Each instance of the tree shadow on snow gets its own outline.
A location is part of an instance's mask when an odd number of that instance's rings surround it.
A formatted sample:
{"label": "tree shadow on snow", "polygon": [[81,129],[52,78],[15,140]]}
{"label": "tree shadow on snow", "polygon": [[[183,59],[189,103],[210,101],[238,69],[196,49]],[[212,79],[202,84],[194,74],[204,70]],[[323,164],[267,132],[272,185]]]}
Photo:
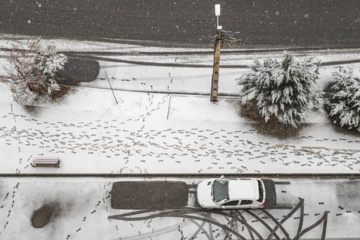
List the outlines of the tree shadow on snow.
{"label": "tree shadow on snow", "polygon": [[301,124],[296,128],[290,125],[279,123],[275,118],[271,118],[268,122],[265,122],[265,118],[258,112],[256,108],[245,105],[242,105],[239,101],[239,107],[240,115],[254,122],[249,124],[255,129],[256,129],[257,133],[274,137],[280,139],[287,139],[295,137],[300,133],[301,133],[303,128],[310,124]]}
{"label": "tree shadow on snow", "polygon": [[40,112],[41,114],[42,109],[39,107],[30,105],[26,105],[22,107],[24,108],[24,109],[30,116],[35,117],[39,116]]}
{"label": "tree shadow on snow", "polygon": [[45,226],[49,223],[53,221],[60,215],[61,211],[60,204],[56,203],[51,203],[47,204],[44,204],[42,207],[35,211],[34,212],[31,219],[32,226],[36,228],[41,228]]}

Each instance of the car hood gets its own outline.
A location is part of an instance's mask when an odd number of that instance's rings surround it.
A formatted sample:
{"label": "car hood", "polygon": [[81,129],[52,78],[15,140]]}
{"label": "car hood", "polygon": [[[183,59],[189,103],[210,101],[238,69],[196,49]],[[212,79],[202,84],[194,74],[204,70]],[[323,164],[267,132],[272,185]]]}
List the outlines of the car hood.
{"label": "car hood", "polygon": [[212,190],[212,184],[213,180],[204,180],[199,183],[197,189],[197,199],[199,203],[202,207],[213,207],[218,206],[213,202],[213,198],[211,194]]}

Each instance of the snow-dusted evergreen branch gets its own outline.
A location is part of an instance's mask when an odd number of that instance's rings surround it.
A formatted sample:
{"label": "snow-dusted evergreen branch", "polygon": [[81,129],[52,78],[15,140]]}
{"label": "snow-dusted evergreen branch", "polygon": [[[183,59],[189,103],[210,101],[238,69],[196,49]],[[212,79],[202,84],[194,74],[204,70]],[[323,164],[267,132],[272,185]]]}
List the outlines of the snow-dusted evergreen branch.
{"label": "snow-dusted evergreen branch", "polygon": [[353,70],[349,68],[347,69],[339,66],[339,71],[332,74],[336,80],[336,84],[333,86],[334,92],[330,94],[329,100],[327,104],[330,110],[329,115],[333,119],[334,123],[348,129],[355,129],[360,132],[360,78],[353,78]]}
{"label": "snow-dusted evergreen branch", "polygon": [[271,118],[276,118],[280,123],[289,124],[295,127],[302,122],[308,122],[307,112],[309,105],[320,106],[320,101],[321,93],[317,90],[316,83],[319,77],[319,68],[320,62],[312,58],[308,58],[301,62],[295,59],[292,55],[285,53],[282,61],[275,59],[268,58],[262,61],[256,59],[251,67],[252,72],[244,75],[237,79],[243,87],[240,94],[242,104],[252,106],[257,108],[259,113],[264,117],[266,122]]}

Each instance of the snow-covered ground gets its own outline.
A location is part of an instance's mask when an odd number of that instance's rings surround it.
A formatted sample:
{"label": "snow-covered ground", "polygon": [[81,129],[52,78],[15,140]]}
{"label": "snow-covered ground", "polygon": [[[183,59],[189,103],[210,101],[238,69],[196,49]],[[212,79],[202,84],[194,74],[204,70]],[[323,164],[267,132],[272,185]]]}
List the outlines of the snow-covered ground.
{"label": "snow-covered ground", "polygon": [[[200,173],[274,173],[307,172],[358,173],[359,139],[355,136],[337,133],[327,121],[323,113],[313,113],[316,121],[300,130],[298,134],[285,139],[264,135],[256,130],[256,124],[251,123],[239,115],[236,98],[223,98],[216,104],[210,103],[208,97],[196,96],[182,96],[167,94],[152,94],[116,91],[115,94],[119,104],[115,103],[111,91],[88,88],[78,88],[63,101],[57,104],[42,104],[36,107],[24,108],[11,101],[11,96],[6,86],[1,85],[3,90],[1,96],[1,144],[3,155],[1,168],[3,173],[38,173],[42,172],[67,173]],[[61,159],[61,169],[36,169],[28,167],[34,155],[57,156]]]}
{"label": "snow-covered ground", "polygon": [[[1,94],[0,99],[0,147],[4,149],[1,170],[5,173],[37,173],[41,172],[68,173],[219,173],[302,173],[306,172],[323,173],[359,173],[358,160],[360,150],[358,137],[337,132],[329,122],[324,111],[320,110],[311,112],[311,123],[307,126],[300,128],[298,134],[282,139],[261,132],[256,124],[240,115],[239,110],[238,97],[220,97],[220,101],[216,104],[209,102],[209,96],[195,94],[209,94],[212,68],[193,68],[158,66],[145,66],[126,63],[100,62],[101,69],[97,80],[89,83],[83,83],[72,91],[65,99],[57,103],[40,104],[36,106],[25,108],[12,101],[11,93],[5,84],[0,85]],[[235,79],[250,69],[233,69],[225,68],[220,71],[220,94],[237,95],[240,89]],[[61,169],[33,169],[29,165],[34,155],[57,156],[61,159]],[[331,73],[336,70],[336,66],[321,67],[319,87],[324,88],[333,80]],[[95,43],[70,44],[66,41],[59,41],[59,49],[87,50],[96,45]],[[107,75],[114,89],[118,105],[109,89],[109,83],[103,78]],[[112,44],[106,47],[99,43],[95,50],[113,48]],[[334,52],[342,59],[347,59],[348,54]],[[135,48],[135,46],[122,45],[118,49]],[[148,59],[148,56],[138,56],[138,60]],[[189,95],[174,94],[174,92],[193,94]],[[189,60],[199,56],[188,55]],[[152,52],[161,51],[157,48],[152,48]],[[236,63],[243,64],[240,57]],[[149,47],[143,47],[148,52]],[[143,51],[139,45],[137,49]],[[339,59],[332,57],[332,61]]]}
{"label": "snow-covered ground", "polygon": [[[215,173],[324,173],[360,173],[360,139],[355,136],[336,131],[322,110],[311,111],[311,124],[299,128],[298,133],[281,139],[276,137],[276,129],[270,129],[271,134],[265,134],[258,125],[240,115],[238,98],[233,96],[240,92],[235,79],[250,69],[220,69],[220,93],[233,95],[220,97],[219,103],[210,103],[209,94],[212,68],[200,68],[168,66],[140,66],[135,64],[100,61],[101,70],[97,80],[74,88],[63,100],[56,103],[44,103],[29,107],[22,107],[13,101],[9,87],[0,82],[0,172],[21,174],[104,173]],[[127,221],[107,220],[108,215],[120,214],[109,206],[109,190],[114,179],[104,179],[14,178],[1,178],[0,186],[0,215],[6,217],[0,219],[0,239],[92,239],[179,239],[183,236],[192,237],[199,231],[205,232],[197,235],[199,239],[211,239],[219,233],[218,237],[224,240],[224,233],[208,225],[203,230],[201,223],[181,218],[160,218],[135,222]],[[300,196],[305,198],[305,209],[310,211],[303,229],[321,218],[324,211],[341,206],[345,212],[333,211],[329,216],[328,237],[358,237],[357,232],[349,230],[358,223],[357,206],[343,200],[342,196],[358,196],[341,191],[344,181],[326,182],[307,182],[290,180],[295,189],[283,189],[289,196],[278,200],[295,204]],[[117,44],[55,40],[59,50],[106,51],[118,50],[126,53],[143,52],[196,51],[184,49],[165,49]],[[52,223],[41,229],[32,228],[30,220],[33,211],[53,201],[62,212]],[[302,55],[314,55],[326,61],[355,59],[357,50],[352,52],[344,51],[300,53]],[[55,156],[61,159],[60,168],[32,168],[30,164],[33,156]],[[175,54],[158,61],[175,62],[176,58],[184,63],[208,62],[212,57],[191,55],[179,57]],[[323,88],[333,80],[331,74],[337,66],[321,67],[319,87]],[[251,56],[235,57],[225,54],[220,64],[248,64]],[[147,56],[139,54],[133,60],[142,62],[156,60],[156,56]],[[292,234],[297,231],[297,219],[293,217],[287,225]],[[281,219],[289,210],[272,210],[271,214]],[[118,105],[104,77],[106,73],[111,82]],[[320,228],[305,237],[319,237]],[[319,189],[323,189],[321,200],[313,195]],[[202,217],[217,220],[221,217],[203,214]],[[0,46],[8,47],[10,42],[2,41]],[[0,58],[1,66],[6,65],[5,58]],[[258,231],[265,231],[264,226],[257,226]],[[265,53],[255,57],[267,57]],[[6,74],[0,69],[0,75]]]}
{"label": "snow-covered ground", "polygon": [[[246,225],[239,222],[235,224],[231,219],[234,215],[224,216],[227,212],[198,212],[187,209],[184,213],[172,210],[140,212],[134,215],[122,216],[126,219],[107,219],[111,216],[136,212],[136,210],[121,210],[111,209],[109,192],[115,179],[87,178],[68,179],[64,178],[3,178],[0,182],[0,215],[5,217],[0,219],[0,238],[9,240],[28,239],[124,239],[132,240],[137,239],[178,239],[195,237],[199,239],[226,239],[226,232],[224,227],[228,227],[247,239],[251,239]],[[273,179],[279,181],[290,181],[291,185],[278,185],[277,193],[279,203],[286,204],[296,207],[300,202],[299,197],[304,198],[303,230],[319,221],[328,210],[326,235],[328,239],[358,239],[360,231],[357,227],[360,222],[357,201],[360,185],[359,181],[335,180],[315,180]],[[244,218],[249,225],[265,238],[271,233],[260,220],[265,221],[272,229],[276,226],[274,221],[270,219],[269,215],[280,221],[290,214],[291,209],[268,209],[269,216],[263,210],[241,211],[232,212]],[[35,211],[47,204],[53,207],[55,214],[51,221],[43,228],[33,228],[30,221]],[[301,208],[294,213],[282,225],[292,239],[297,233],[300,224]],[[306,234],[300,239],[320,239],[323,229],[323,223]],[[200,179],[169,179],[191,183],[197,183]],[[282,238],[286,236],[280,229],[275,232]],[[144,179],[126,179],[129,180],[140,181]],[[209,221],[214,221],[218,224],[210,224]],[[157,217],[156,214],[167,213]],[[141,216],[141,220],[134,219]],[[314,194],[315,190],[319,194]]]}

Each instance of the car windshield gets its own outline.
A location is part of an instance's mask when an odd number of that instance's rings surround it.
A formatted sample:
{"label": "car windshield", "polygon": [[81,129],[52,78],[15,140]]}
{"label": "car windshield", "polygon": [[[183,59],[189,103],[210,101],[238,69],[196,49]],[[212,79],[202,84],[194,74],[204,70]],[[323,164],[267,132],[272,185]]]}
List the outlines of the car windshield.
{"label": "car windshield", "polygon": [[215,180],[213,184],[213,190],[212,188],[213,194],[213,198],[215,202],[219,202],[226,199],[229,199],[228,188],[228,181],[226,180]]}

